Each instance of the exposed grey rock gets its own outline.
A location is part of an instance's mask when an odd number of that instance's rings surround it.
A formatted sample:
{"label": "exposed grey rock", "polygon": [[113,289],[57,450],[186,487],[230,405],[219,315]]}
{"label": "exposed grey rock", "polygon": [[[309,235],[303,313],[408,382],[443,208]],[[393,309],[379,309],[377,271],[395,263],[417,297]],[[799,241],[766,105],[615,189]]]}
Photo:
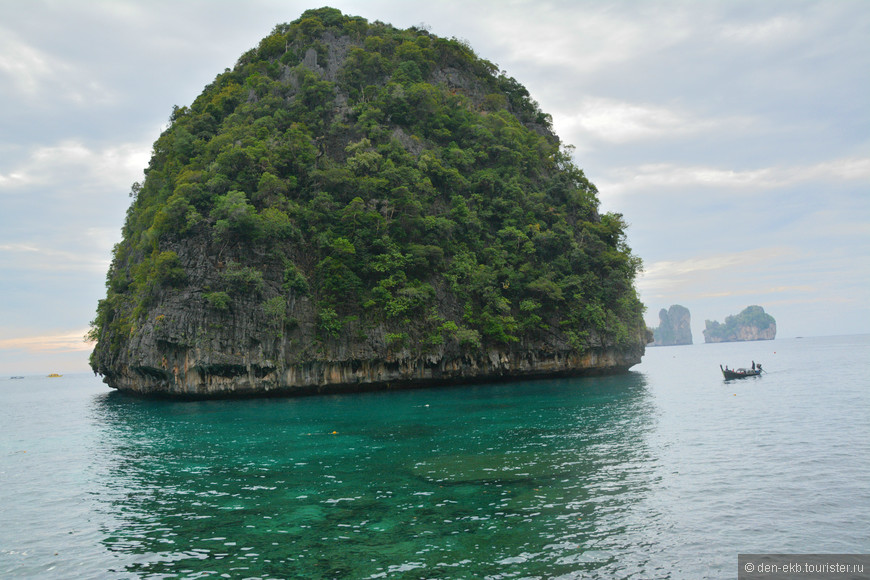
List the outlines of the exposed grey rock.
{"label": "exposed grey rock", "polygon": [[688,345],[693,343],[691,328],[691,316],[688,309],[680,305],[672,305],[668,310],[662,309],[659,314],[660,322],[659,326],[654,330],[654,345],[659,346]]}

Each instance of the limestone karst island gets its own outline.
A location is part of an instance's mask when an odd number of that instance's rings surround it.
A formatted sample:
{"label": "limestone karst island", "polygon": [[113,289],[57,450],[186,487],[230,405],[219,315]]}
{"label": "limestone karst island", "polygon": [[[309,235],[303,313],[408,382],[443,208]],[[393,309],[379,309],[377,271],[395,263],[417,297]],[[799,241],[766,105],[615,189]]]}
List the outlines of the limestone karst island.
{"label": "limestone karst island", "polygon": [[156,140],[143,184],[133,184],[131,202],[89,336],[96,341],[90,364],[111,388],[141,393],[194,396],[311,392],[623,371],[640,362],[648,336],[633,283],[641,263],[627,246],[622,216],[598,211],[597,191],[553,132],[551,121],[522,85],[459,40],[436,37],[423,29],[402,30],[324,7],[281,25],[212,81],[190,105],[173,108],[168,128]]}
{"label": "limestone karst island", "polygon": [[660,325],[653,330],[654,346],[664,346],[689,345],[693,344],[691,328],[691,317],[690,312],[686,307],[679,305],[672,305],[668,310],[664,309],[660,310],[659,315]]}
{"label": "limestone karst island", "polygon": [[775,339],[776,331],[776,323],[774,317],[766,313],[761,306],[754,305],[748,307],[736,315],[726,316],[724,324],[717,321],[705,321],[706,328],[703,332],[706,343],[769,340]]}

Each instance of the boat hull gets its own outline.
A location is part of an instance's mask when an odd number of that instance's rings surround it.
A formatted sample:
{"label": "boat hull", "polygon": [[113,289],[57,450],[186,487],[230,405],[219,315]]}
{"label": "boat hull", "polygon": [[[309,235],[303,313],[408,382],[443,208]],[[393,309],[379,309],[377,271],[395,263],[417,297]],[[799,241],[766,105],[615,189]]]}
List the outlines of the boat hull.
{"label": "boat hull", "polygon": [[723,369],[720,364],[720,369],[722,372],[725,379],[727,380],[744,378],[757,376],[761,375],[762,371],[761,369]]}

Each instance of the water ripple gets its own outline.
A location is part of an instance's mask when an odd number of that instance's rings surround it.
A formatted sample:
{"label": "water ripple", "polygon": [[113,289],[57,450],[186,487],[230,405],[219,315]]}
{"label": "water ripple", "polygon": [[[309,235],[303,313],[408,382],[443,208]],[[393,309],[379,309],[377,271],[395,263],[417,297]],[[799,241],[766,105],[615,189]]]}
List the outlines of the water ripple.
{"label": "water ripple", "polygon": [[760,358],[757,345],[708,345],[650,350],[638,371],[627,376],[287,400],[179,403],[107,395],[85,377],[55,400],[38,388],[57,388],[55,384],[26,384],[21,392],[5,391],[1,425],[7,434],[0,451],[4,526],[0,526],[0,575],[18,577],[65,576],[87,578],[239,577],[402,578],[449,577],[500,578],[647,578],[730,577],[739,551],[870,552],[870,428],[865,418],[870,398],[865,383],[870,342],[866,339],[775,342],[777,354],[764,357],[769,374],[754,382],[722,383],[718,363]]}

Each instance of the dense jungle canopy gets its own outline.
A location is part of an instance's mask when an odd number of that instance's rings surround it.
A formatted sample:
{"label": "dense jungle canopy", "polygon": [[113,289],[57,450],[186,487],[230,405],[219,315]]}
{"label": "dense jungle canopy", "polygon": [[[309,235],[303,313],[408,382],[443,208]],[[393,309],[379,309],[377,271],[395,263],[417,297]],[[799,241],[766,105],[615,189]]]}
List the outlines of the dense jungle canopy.
{"label": "dense jungle canopy", "polygon": [[[180,292],[209,312],[211,332],[244,316],[259,322],[263,337],[288,337],[305,357],[320,356],[337,340],[364,340],[371,328],[385,328],[385,349],[406,349],[422,356],[450,345],[469,351],[527,346],[557,339],[579,352],[604,346],[631,347],[645,330],[633,282],[642,262],[628,248],[622,215],[598,212],[597,192],[552,130],[552,122],[521,84],[459,40],[438,37],[419,27],[405,30],[325,8],[305,12],[298,20],[280,25],[205,88],[192,104],[174,108],[167,128],[156,141],[143,183],[133,185],[130,205],[90,335],[98,343],[90,361],[96,372],[109,373],[131,337],[174,316],[158,306]],[[296,308],[302,300],[310,310]]]}

